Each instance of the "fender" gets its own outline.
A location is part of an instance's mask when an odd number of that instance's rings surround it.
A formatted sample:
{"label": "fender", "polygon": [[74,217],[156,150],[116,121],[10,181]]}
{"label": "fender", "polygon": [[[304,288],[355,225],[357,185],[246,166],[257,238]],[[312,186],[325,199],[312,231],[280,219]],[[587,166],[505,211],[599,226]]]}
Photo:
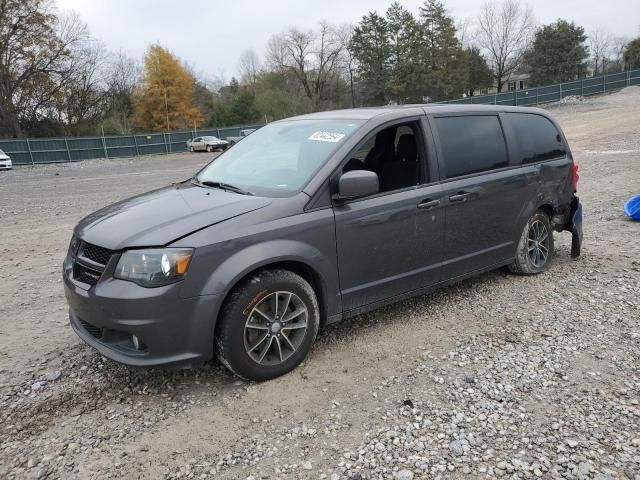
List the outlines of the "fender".
{"label": "fender", "polygon": [[328,317],[341,312],[340,296],[335,294],[339,289],[337,269],[331,258],[312,245],[300,241],[288,239],[274,239],[251,245],[235,253],[222,262],[210,275],[204,285],[200,295],[208,295],[221,294],[225,296],[232,290],[239,281],[251,272],[262,267],[281,262],[295,262],[303,264],[316,273],[322,285],[325,311]]}

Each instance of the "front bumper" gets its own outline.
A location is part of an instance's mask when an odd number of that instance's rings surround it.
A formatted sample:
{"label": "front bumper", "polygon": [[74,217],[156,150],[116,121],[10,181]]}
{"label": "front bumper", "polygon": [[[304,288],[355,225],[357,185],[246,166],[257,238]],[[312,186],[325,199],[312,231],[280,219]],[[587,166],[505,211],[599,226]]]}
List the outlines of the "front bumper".
{"label": "front bumper", "polygon": [[[179,297],[180,283],[158,288],[144,288],[130,282],[109,278],[102,279],[94,286],[88,289],[76,283],[65,271],[63,276],[65,293],[69,307],[69,314],[71,326],[79,337],[106,357],[127,365],[140,367],[188,365],[212,359],[215,322],[221,296],[214,295],[183,298]],[[138,338],[139,348],[134,347],[133,334]]]}
{"label": "front bumper", "polygon": [[12,161],[10,160],[4,159],[0,159],[0,169],[12,169]]}

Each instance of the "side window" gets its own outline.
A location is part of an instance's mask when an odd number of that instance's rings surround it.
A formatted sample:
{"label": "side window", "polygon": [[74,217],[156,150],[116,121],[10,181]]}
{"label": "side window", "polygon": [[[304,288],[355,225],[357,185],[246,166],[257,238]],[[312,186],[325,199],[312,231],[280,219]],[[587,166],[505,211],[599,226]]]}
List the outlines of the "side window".
{"label": "side window", "polygon": [[359,168],[350,168],[351,170],[356,169],[364,169],[364,163],[367,155],[371,150],[374,146],[375,140],[375,136],[371,136],[363,143],[357,149],[352,156],[352,159],[358,160],[361,164],[356,163],[352,166]]}
{"label": "side window", "polygon": [[516,149],[518,153],[517,163],[525,164],[562,157],[566,155],[566,150],[561,137],[555,126],[551,121],[541,115],[524,113],[510,113],[506,115],[510,121],[516,142]]}
{"label": "side window", "polygon": [[421,150],[418,145],[421,140],[420,127],[416,121],[405,124],[395,125],[382,130],[376,134],[369,137],[358,146],[343,168],[344,172],[354,170],[369,170],[378,174],[380,186],[380,192],[384,192],[402,189],[421,184]]}
{"label": "side window", "polygon": [[499,120],[497,116],[481,115],[477,116],[445,117],[435,118],[436,127],[440,141],[446,178],[452,178],[469,174],[501,168],[508,166],[508,159],[504,135]]}

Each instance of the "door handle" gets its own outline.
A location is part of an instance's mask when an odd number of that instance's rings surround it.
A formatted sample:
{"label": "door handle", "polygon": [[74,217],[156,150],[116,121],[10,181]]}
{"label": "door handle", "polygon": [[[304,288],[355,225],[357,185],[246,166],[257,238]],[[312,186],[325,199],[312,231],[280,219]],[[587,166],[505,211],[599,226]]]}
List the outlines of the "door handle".
{"label": "door handle", "polygon": [[455,194],[450,196],[449,197],[449,201],[453,203],[463,202],[467,201],[471,194],[470,192],[459,192]]}
{"label": "door handle", "polygon": [[421,209],[428,210],[432,209],[439,205],[440,205],[440,200],[435,200],[427,199],[425,200],[424,200],[418,204],[417,208]]}

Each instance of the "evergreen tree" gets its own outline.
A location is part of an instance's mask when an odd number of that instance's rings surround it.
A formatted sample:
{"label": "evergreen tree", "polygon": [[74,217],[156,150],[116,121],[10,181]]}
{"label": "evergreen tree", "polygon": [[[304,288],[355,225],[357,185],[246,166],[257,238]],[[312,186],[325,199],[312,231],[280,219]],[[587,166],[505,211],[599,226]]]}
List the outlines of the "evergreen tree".
{"label": "evergreen tree", "polygon": [[361,22],[355,27],[352,39],[352,48],[354,56],[359,66],[359,82],[361,86],[363,98],[366,104],[384,105],[389,99],[388,87],[391,76],[391,45],[388,21],[373,11],[362,18]]}
{"label": "evergreen tree", "polygon": [[631,69],[640,68],[640,37],[631,41],[626,47],[624,53],[624,59],[625,69]]}
{"label": "evergreen tree", "polygon": [[386,16],[391,44],[389,94],[396,103],[409,103],[419,101],[419,85],[420,31],[419,26],[414,16],[397,2],[394,2],[386,12]]}
{"label": "evergreen tree", "polygon": [[427,0],[420,8],[420,16],[422,36],[423,52],[422,64],[423,70],[423,81],[424,95],[428,95],[434,100],[456,97],[463,92],[468,83],[468,67],[465,54],[456,35],[456,30],[453,19],[447,13],[443,3],[439,0]]}
{"label": "evergreen tree", "polygon": [[552,24],[544,26],[537,31],[531,48],[525,56],[525,64],[531,75],[530,81],[534,85],[542,85],[573,80],[586,73],[586,61],[588,57],[588,50],[585,43],[587,39],[583,28],[562,19]]}
{"label": "evergreen tree", "polygon": [[483,88],[491,86],[493,82],[493,74],[485,58],[481,55],[480,51],[477,47],[473,46],[465,50],[468,71],[467,92],[469,96],[473,96],[473,91],[478,88]]}

